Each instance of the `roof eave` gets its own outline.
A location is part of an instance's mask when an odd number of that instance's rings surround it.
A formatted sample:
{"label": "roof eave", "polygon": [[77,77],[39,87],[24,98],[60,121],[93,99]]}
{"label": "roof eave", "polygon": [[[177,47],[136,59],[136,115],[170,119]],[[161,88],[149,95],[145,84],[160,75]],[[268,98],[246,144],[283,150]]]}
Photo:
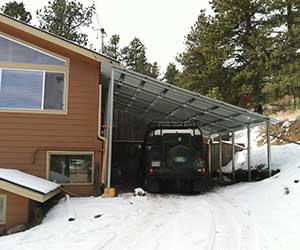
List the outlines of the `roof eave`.
{"label": "roof eave", "polygon": [[54,44],[74,52],[81,55],[98,62],[105,63],[110,63],[114,65],[119,65],[120,63],[114,59],[98,53],[91,50],[83,47],[56,35],[42,30],[40,29],[12,18],[3,14],[0,14],[0,22],[4,23],[12,27],[23,31],[34,36],[48,41]]}
{"label": "roof eave", "polygon": [[43,203],[56,195],[60,192],[60,188],[59,187],[45,194],[26,188],[10,182],[8,182],[4,180],[0,180],[0,189],[13,193],[38,202]]}

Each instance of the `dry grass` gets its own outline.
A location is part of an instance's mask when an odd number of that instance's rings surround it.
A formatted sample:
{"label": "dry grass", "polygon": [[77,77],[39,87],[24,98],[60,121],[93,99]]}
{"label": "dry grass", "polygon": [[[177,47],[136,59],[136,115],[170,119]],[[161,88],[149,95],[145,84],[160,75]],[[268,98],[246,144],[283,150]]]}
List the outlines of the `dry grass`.
{"label": "dry grass", "polygon": [[282,111],[278,112],[275,114],[270,114],[270,118],[271,117],[281,120],[293,120],[300,119],[300,110],[289,110],[287,111]]}
{"label": "dry grass", "polygon": [[[290,111],[280,112],[275,115],[270,115],[270,116],[279,120],[281,121],[277,123],[272,125],[270,131],[272,136],[273,135],[274,135],[271,139],[273,145],[280,145],[287,144],[293,142],[299,142],[300,140],[300,110],[295,110],[297,111]],[[265,129],[263,126],[260,130],[260,134],[261,140],[258,141],[259,146],[267,142],[266,141]]]}

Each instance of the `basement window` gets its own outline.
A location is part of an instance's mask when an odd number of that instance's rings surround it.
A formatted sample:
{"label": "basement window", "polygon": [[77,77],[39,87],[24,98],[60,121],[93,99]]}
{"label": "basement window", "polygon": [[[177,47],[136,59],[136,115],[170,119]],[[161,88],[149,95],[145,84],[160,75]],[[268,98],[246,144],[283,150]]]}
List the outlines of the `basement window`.
{"label": "basement window", "polygon": [[62,113],[66,113],[66,99],[68,64],[68,59],[59,57],[41,49],[38,49],[23,42],[0,33],[0,111],[29,111],[34,112],[36,111]]}
{"label": "basement window", "polygon": [[64,184],[92,184],[93,176],[93,153],[89,152],[48,152],[49,180],[57,183]]}
{"label": "basement window", "polygon": [[3,224],[7,223],[6,222],[6,201],[7,203],[6,195],[1,195],[0,193],[0,225]]}

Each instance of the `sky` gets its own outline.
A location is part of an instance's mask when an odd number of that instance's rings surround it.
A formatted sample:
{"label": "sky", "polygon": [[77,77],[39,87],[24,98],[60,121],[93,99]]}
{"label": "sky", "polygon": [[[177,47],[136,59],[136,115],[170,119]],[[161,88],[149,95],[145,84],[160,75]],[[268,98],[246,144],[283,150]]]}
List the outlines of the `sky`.
{"label": "sky", "polygon": [[[121,39],[121,46],[127,45],[135,37],[139,37],[147,49],[147,56],[150,62],[157,61],[161,67],[161,71],[164,72],[169,62],[175,62],[176,55],[184,51],[184,39],[191,29],[191,27],[196,21],[201,9],[205,9],[211,13],[209,0],[124,0],[95,0],[98,15],[100,20],[100,24],[105,30],[107,34],[105,41],[108,42],[110,36],[114,34],[119,34]],[[47,4],[48,0],[23,0],[26,7],[34,16],[37,9],[41,8]],[[93,24],[85,31],[89,34],[89,38],[96,48],[100,48],[100,38],[97,39],[97,31],[93,30],[98,27],[95,17]],[[85,5],[93,4],[93,0],[79,0]],[[0,0],[0,6],[10,1],[11,0]],[[37,19],[33,17],[32,24],[37,25]],[[21,0],[16,1],[21,2]]]}

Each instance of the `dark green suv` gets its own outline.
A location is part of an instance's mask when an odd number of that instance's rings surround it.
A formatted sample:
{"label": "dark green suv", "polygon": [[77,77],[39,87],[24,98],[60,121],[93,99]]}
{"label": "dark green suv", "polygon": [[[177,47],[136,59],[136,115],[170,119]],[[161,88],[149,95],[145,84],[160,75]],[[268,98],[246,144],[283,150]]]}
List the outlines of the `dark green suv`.
{"label": "dark green suv", "polygon": [[175,185],[181,189],[187,189],[194,192],[201,192],[206,188],[208,180],[208,170],[206,162],[206,151],[201,130],[195,121],[191,122],[157,121],[148,125],[143,148],[143,155],[142,174],[146,190],[150,192],[159,192],[166,185],[171,186]]}

